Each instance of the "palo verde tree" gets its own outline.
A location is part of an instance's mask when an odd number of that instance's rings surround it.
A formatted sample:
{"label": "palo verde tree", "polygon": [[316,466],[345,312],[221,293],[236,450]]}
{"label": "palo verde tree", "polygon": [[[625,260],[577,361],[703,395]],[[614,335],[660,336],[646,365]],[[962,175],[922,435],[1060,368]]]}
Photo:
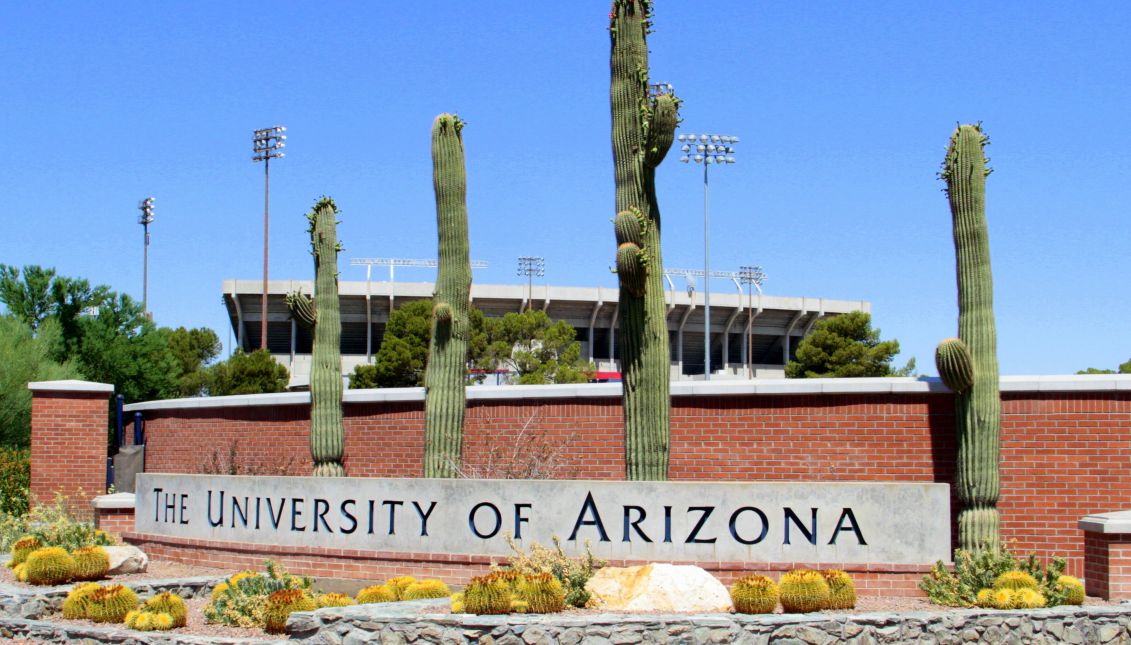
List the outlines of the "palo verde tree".
{"label": "palo verde tree", "polygon": [[461,465],[463,422],[466,397],[465,386],[470,325],[469,317],[471,277],[466,198],[466,174],[462,136],[463,122],[456,115],[444,113],[435,118],[432,131],[433,176],[437,215],[438,243],[438,269],[432,312],[431,339],[425,377],[425,440],[424,473],[426,477],[455,477]]}
{"label": "palo verde tree", "polygon": [[985,208],[985,181],[990,172],[984,153],[988,141],[979,125],[959,125],[952,134],[940,176],[945,182],[953,222],[959,314],[958,337],[943,340],[936,350],[936,363],[941,379],[955,392],[957,440],[957,496],[961,504],[958,521],[960,547],[969,550],[997,549],[999,545],[999,515],[996,507],[1000,483],[1000,398],[991,266]]}
{"label": "palo verde tree", "polygon": [[655,171],[672,145],[680,101],[669,91],[650,96],[647,38],[651,28],[651,0],[614,0],[610,14],[612,146],[615,170],[616,208],[614,226],[617,245],[616,266],[619,282],[620,331],[626,461],[626,474],[629,480],[662,480],[667,478],[670,441],[670,376],[668,335],[663,291],[660,214],[655,187]]}
{"label": "palo verde tree", "polygon": [[311,424],[309,440],[315,476],[336,477],[345,475],[342,460],[344,452],[344,434],[341,405],[343,389],[340,350],[341,329],[338,284],[337,258],[340,247],[336,235],[338,209],[332,199],[323,196],[307,216],[316,273],[314,301],[300,293],[288,294],[286,301],[295,320],[305,327],[314,331],[310,382],[311,400]]}

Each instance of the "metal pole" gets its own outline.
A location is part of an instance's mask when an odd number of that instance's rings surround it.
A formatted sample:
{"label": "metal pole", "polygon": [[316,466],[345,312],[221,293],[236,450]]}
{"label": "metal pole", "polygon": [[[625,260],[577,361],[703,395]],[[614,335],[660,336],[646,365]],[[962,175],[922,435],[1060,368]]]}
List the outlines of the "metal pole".
{"label": "metal pole", "polygon": [[150,241],[150,236],[148,230],[148,223],[143,223],[144,233],[143,269],[143,312],[148,318],[147,295],[148,248]]}
{"label": "metal pole", "polygon": [[752,301],[753,283],[748,287],[748,314],[746,336],[747,334],[747,360],[749,378],[754,379],[754,373],[752,359]]}
{"label": "metal pole", "polygon": [[704,333],[705,345],[705,380],[709,381],[711,377],[711,351],[710,322],[710,282],[709,245],[709,221],[708,198],[708,169],[709,165],[705,159],[704,164],[704,259],[705,303],[704,311],[705,315]]}
{"label": "metal pole", "polygon": [[267,315],[268,283],[268,256],[269,208],[269,156],[264,159],[265,165],[265,195],[264,228],[263,281],[261,303],[261,349],[267,349]]}

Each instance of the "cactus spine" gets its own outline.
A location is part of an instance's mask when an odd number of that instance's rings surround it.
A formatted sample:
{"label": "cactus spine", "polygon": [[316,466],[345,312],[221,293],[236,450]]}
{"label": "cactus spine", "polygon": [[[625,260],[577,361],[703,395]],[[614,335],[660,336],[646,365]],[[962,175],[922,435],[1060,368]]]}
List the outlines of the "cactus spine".
{"label": "cactus spine", "polygon": [[469,300],[471,280],[466,199],[466,176],[462,135],[463,122],[455,115],[444,113],[435,118],[432,131],[433,176],[437,215],[438,241],[438,265],[430,345],[425,377],[425,443],[424,476],[429,477],[454,477],[461,462],[469,326]]}
{"label": "cactus spine", "polygon": [[338,209],[332,199],[325,197],[319,200],[307,216],[316,276],[313,302],[301,293],[289,294],[287,304],[297,322],[314,330],[314,335],[310,381],[311,401],[311,417],[310,446],[315,476],[336,477],[345,475],[342,460],[344,449],[344,435],[341,404],[343,390],[340,351],[341,330],[338,285],[337,258],[340,248],[336,236],[336,229]]}
{"label": "cactus spine", "polygon": [[670,378],[668,335],[663,291],[660,240],[660,216],[655,187],[655,170],[671,146],[678,119],[679,100],[670,93],[649,98],[647,34],[650,30],[651,0],[614,0],[610,14],[612,142],[616,184],[616,206],[617,270],[620,286],[619,298],[626,462],[626,475],[629,480],[662,480],[667,478],[670,430]]}
{"label": "cactus spine", "polygon": [[[999,492],[1000,418],[1000,401],[991,269],[985,209],[985,179],[989,173],[984,152],[987,140],[979,125],[960,125],[952,135],[941,175],[947,186],[946,191],[952,215],[956,259],[959,314],[959,339],[968,352],[972,373],[969,386],[956,394],[957,466],[957,495],[961,505],[958,518],[960,548],[970,550],[997,549],[999,545],[999,518],[996,506]],[[953,373],[952,365],[943,361],[939,366],[940,372]],[[945,357],[961,353],[939,347]]]}

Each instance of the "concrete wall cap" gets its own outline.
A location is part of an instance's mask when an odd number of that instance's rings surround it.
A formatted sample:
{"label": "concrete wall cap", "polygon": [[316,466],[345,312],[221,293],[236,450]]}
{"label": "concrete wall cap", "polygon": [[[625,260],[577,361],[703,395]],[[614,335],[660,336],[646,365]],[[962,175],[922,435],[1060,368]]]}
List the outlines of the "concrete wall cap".
{"label": "concrete wall cap", "polygon": [[[850,394],[940,394],[950,392],[938,377],[877,377],[873,378],[830,378],[807,379],[763,378],[751,380],[674,381],[670,384],[672,397],[701,396]],[[468,401],[597,398],[616,398],[622,395],[622,383],[598,383],[592,384],[519,385],[487,385],[469,386],[466,391]],[[1001,392],[1112,391],[1131,391],[1131,375],[1062,375],[1058,376],[1004,376],[999,379]],[[309,404],[309,392],[288,392],[284,393],[212,397],[200,397],[136,403],[125,406],[127,412],[155,410]],[[419,402],[424,401],[424,387],[345,390],[343,398],[344,403]]]}
{"label": "concrete wall cap", "polygon": [[1086,532],[1108,534],[1131,534],[1131,510],[1088,515],[1078,521],[1078,528]]}
{"label": "concrete wall cap", "polygon": [[29,382],[27,385],[28,389],[34,392],[39,391],[78,392],[103,393],[110,394],[114,392],[114,385],[80,380],[59,380],[57,381],[47,381]]}
{"label": "concrete wall cap", "polygon": [[135,509],[135,493],[120,492],[112,494],[103,495],[93,498],[93,505],[95,509]]}

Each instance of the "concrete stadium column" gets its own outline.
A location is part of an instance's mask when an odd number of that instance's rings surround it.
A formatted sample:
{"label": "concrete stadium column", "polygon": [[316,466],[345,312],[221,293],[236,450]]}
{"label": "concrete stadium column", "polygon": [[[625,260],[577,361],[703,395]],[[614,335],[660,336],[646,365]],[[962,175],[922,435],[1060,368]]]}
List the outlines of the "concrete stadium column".
{"label": "concrete stadium column", "polygon": [[114,390],[113,385],[75,380],[32,382],[27,385],[32,393],[31,442],[31,477],[30,490],[35,504],[51,504],[56,491],[65,495],[72,512],[87,520],[92,512],[91,502],[93,498],[106,492],[106,473],[108,426],[108,400]]}

